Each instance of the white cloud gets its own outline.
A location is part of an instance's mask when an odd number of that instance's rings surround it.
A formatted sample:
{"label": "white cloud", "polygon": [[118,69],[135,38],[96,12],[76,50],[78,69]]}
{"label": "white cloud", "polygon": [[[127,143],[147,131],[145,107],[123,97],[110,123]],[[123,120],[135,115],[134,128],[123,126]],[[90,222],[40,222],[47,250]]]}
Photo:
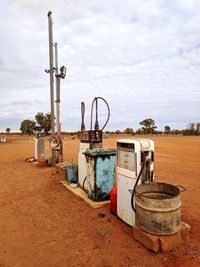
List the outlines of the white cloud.
{"label": "white cloud", "polygon": [[[47,14],[49,10],[53,10],[54,30],[54,41],[58,42],[59,48],[59,65],[67,65],[68,73],[66,78],[62,83],[62,100],[61,105],[63,130],[78,130],[80,122],[80,102],[84,99],[87,105],[87,117],[89,121],[89,109],[94,96],[101,95],[107,99],[111,107],[111,118],[108,129],[124,129],[128,127],[139,128],[138,122],[148,117],[152,117],[160,128],[169,123],[174,128],[182,128],[192,121],[200,121],[200,72],[200,19],[199,14],[200,4],[199,0],[169,1],[165,0],[133,1],[129,0],[95,1],[90,0],[58,1],[42,1],[37,0],[31,1],[2,1],[1,2],[0,19],[1,50],[0,61],[0,91],[1,95],[0,116],[0,127],[2,131],[7,127],[18,129],[22,119],[33,117],[37,111],[49,112],[49,76],[43,72],[48,66],[48,26]],[[27,107],[23,104],[27,100]]]}

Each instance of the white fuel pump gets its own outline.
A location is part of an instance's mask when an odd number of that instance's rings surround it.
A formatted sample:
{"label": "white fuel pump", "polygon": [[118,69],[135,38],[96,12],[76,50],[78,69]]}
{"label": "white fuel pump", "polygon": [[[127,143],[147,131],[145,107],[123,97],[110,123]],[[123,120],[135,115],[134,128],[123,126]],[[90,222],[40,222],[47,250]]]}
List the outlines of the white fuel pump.
{"label": "white fuel pump", "polygon": [[[85,124],[84,120],[85,112],[85,105],[83,101],[81,104],[81,115],[82,119],[81,126],[81,131],[78,132],[78,136],[80,140],[79,148],[78,153],[78,180],[79,186],[83,188],[85,190],[87,190],[88,186],[88,180],[86,179],[87,175],[87,165],[85,155],[84,153],[89,149],[96,148],[102,148],[102,134],[103,130],[107,124],[110,116],[110,111],[109,106],[105,99],[101,97],[95,97],[93,100],[91,110],[90,126],[90,130],[85,130]],[[102,100],[106,105],[108,110],[108,116],[106,121],[102,129],[99,129],[98,114],[98,100]],[[92,123],[94,105],[95,107],[96,115],[94,129]]]}
{"label": "white fuel pump", "polygon": [[117,141],[117,196],[117,215],[124,221],[129,225],[133,226],[135,222],[134,201],[134,190],[137,184],[142,183],[149,182],[154,180],[154,142],[149,139],[121,139]]}
{"label": "white fuel pump", "polygon": [[81,142],[79,143],[78,154],[78,180],[79,186],[83,187],[84,180],[87,175],[87,165],[85,156],[86,155],[82,154],[88,150],[90,146],[89,142],[83,143],[85,142]]}

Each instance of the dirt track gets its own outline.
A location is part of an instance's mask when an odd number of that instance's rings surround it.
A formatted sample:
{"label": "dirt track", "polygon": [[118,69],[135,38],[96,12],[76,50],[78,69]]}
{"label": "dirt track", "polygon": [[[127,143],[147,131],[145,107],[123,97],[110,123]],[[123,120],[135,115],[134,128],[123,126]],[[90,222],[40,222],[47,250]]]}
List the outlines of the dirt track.
{"label": "dirt track", "polygon": [[[61,179],[53,168],[40,168],[34,164],[25,162],[24,159],[34,155],[34,143],[29,141],[0,144],[0,231],[1,235],[0,250],[0,267],[47,266],[57,267],[64,266],[97,266],[101,267],[112,266],[133,266],[137,267],[148,266],[200,266],[200,179],[199,175],[200,165],[200,137],[153,137],[156,143],[155,170],[157,181],[163,181],[177,185],[180,184],[188,189],[182,195],[182,220],[192,226],[190,239],[180,247],[165,253],[155,254],[140,246],[132,237],[132,229],[115,216],[110,214],[109,205],[99,209],[94,209],[67,190],[59,183]],[[77,155],[78,140],[64,142],[65,160],[76,161]],[[105,139],[105,146],[114,146],[116,139]],[[103,212],[106,216],[102,218],[97,215]]]}

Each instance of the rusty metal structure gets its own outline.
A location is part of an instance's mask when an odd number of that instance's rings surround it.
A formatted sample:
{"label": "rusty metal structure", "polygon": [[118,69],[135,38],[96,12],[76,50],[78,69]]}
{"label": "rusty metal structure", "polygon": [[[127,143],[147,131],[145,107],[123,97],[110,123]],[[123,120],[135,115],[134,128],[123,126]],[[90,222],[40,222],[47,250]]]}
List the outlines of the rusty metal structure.
{"label": "rusty metal structure", "polygon": [[181,228],[180,209],[181,205],[180,196],[180,189],[174,185],[163,183],[153,182],[151,183],[145,183],[141,184],[136,187],[135,197],[136,217],[136,225],[142,230],[149,233],[157,235],[170,235],[178,232]]}

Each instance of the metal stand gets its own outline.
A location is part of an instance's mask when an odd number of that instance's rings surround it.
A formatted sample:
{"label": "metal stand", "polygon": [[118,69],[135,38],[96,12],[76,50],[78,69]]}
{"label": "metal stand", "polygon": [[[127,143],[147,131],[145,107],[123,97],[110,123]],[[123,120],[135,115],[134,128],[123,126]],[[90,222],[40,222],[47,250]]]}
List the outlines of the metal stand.
{"label": "metal stand", "polygon": [[[61,134],[60,112],[60,78],[64,79],[66,74],[66,69],[63,65],[60,69],[60,73],[58,73],[58,54],[57,43],[53,44],[53,34],[52,23],[53,25],[52,18],[52,12],[49,11],[48,15],[49,33],[49,70],[44,70],[48,73],[50,73],[50,90],[51,112],[51,136],[50,141],[51,161],[51,165],[55,165],[56,163],[63,162],[63,148]],[[56,121],[57,125],[57,134],[55,137],[55,124],[54,103],[54,72],[55,70],[56,84],[56,113],[57,117]],[[55,68],[53,60],[54,58],[53,51],[53,47],[55,47]]]}

